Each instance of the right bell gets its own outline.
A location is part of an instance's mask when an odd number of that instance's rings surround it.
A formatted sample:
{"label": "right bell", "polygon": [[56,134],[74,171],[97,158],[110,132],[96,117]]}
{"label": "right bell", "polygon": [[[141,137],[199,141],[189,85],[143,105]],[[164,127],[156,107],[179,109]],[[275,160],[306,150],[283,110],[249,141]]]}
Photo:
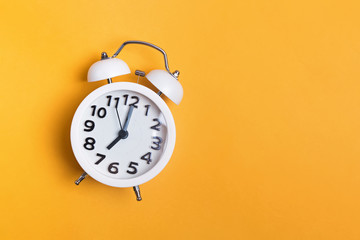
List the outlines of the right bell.
{"label": "right bell", "polygon": [[151,70],[146,76],[147,79],[157,88],[171,100],[176,104],[180,104],[181,101],[183,97],[183,88],[179,81],[178,82],[177,77],[179,74],[178,70],[173,73],[175,74],[170,74],[170,73],[164,70]]}

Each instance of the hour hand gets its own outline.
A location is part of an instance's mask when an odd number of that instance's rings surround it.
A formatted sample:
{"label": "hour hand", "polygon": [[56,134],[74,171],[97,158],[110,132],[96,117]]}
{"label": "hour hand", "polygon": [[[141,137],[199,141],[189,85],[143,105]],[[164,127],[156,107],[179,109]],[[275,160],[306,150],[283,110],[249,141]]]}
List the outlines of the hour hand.
{"label": "hour hand", "polygon": [[106,148],[109,150],[118,142],[122,139],[122,136],[120,135],[110,143]]}
{"label": "hour hand", "polygon": [[124,139],[128,137],[128,132],[123,130],[120,130],[118,137],[115,138],[106,148],[109,150],[118,142],[122,139]]}

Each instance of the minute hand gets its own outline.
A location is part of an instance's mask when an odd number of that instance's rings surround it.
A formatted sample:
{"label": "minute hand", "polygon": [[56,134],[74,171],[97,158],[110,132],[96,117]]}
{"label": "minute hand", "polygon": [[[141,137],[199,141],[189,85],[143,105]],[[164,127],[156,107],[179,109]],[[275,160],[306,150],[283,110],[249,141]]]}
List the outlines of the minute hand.
{"label": "minute hand", "polygon": [[130,120],[134,107],[134,105],[131,105],[128,112],[125,122],[123,129],[124,131],[128,131],[127,130]]}

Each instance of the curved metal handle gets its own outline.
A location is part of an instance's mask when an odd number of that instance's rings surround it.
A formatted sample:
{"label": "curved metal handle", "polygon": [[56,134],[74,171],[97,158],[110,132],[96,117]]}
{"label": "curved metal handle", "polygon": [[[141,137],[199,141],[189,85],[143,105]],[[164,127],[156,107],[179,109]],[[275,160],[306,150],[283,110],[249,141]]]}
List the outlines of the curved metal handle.
{"label": "curved metal handle", "polygon": [[167,55],[165,51],[159,47],[153,44],[147,42],[141,41],[127,41],[122,44],[112,57],[112,58],[116,57],[125,46],[125,45],[130,44],[140,44],[148,46],[153,48],[159,51],[163,54],[165,63],[165,67],[168,72],[172,75],[172,74],[169,69]]}

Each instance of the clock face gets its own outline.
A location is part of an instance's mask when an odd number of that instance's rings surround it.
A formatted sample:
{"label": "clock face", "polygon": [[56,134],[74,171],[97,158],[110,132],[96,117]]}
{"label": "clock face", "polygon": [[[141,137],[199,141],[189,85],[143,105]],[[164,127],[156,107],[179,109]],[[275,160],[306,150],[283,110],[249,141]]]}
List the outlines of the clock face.
{"label": "clock face", "polygon": [[[167,111],[162,111],[163,106],[159,106],[159,97],[155,93],[148,89],[152,94],[146,91],[139,91],[138,86],[134,89],[113,87],[116,83],[106,85],[107,90],[99,92],[88,99],[85,99],[81,105],[81,113],[78,114],[78,110],[74,117],[72,128],[72,145],[77,159],[84,169],[89,174],[94,173],[98,176],[97,180],[109,185],[116,186],[124,186],[125,181],[130,185],[138,185],[130,180],[136,179],[140,179],[156,166],[163,158],[169,143],[169,138],[175,138],[169,135],[168,123],[173,121],[172,117],[165,116]],[[146,87],[138,85],[141,89]],[[74,125],[75,117],[77,123]],[[105,179],[111,179],[110,182]]]}

